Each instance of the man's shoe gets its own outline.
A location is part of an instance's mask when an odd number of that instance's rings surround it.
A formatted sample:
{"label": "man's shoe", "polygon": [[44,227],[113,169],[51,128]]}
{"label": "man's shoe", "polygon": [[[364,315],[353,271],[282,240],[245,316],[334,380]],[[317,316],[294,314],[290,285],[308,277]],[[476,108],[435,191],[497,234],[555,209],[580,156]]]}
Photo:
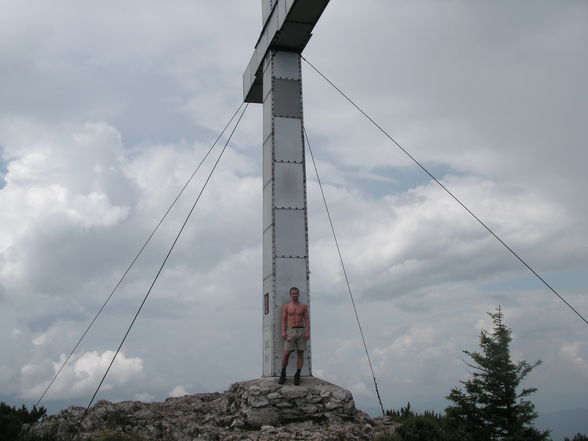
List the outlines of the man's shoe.
{"label": "man's shoe", "polygon": [[286,375],[285,371],[282,371],[279,378],[278,383],[280,384],[284,384],[286,380]]}
{"label": "man's shoe", "polygon": [[294,385],[300,385],[301,380],[300,378],[300,374],[298,373],[296,373],[294,377]]}

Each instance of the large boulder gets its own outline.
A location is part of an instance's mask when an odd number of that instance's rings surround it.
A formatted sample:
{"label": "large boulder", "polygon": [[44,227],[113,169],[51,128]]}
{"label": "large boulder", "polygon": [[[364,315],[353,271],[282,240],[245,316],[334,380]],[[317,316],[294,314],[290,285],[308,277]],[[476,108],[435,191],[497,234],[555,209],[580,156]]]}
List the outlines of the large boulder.
{"label": "large boulder", "polygon": [[250,426],[256,428],[266,425],[285,424],[298,421],[352,421],[359,412],[355,407],[352,395],[349,391],[333,384],[313,377],[303,377],[300,386],[288,385],[279,385],[274,378],[265,378],[232,384],[228,394],[236,412],[241,412],[243,421]]}
{"label": "large boulder", "polygon": [[22,430],[32,439],[51,439],[68,441],[119,439],[138,441],[227,441],[248,440],[253,441],[301,439],[319,441],[338,439],[365,441],[371,439],[374,423],[366,414],[356,409],[351,392],[335,385],[312,377],[303,377],[300,385],[279,385],[276,378],[266,378],[236,383],[223,393],[198,394],[168,399],[163,402],[146,403],[133,401],[115,403],[100,401],[90,408],[81,424],[79,422],[84,412],[82,407],[70,407],[31,426],[27,426]]}

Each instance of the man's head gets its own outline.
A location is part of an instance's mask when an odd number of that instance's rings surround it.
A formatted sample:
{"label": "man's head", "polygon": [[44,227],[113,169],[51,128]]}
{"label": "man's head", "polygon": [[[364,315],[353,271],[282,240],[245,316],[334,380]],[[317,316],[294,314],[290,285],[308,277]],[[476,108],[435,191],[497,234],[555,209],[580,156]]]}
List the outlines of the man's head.
{"label": "man's head", "polygon": [[299,289],[296,287],[291,287],[289,293],[290,291],[290,296],[293,301],[298,301],[299,297]]}

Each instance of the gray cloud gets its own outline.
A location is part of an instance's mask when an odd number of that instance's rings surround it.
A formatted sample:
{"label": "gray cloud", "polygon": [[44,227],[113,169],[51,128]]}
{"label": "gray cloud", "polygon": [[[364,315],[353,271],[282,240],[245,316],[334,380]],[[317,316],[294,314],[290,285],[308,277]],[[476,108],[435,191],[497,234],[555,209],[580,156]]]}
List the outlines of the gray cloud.
{"label": "gray cloud", "polygon": [[[256,2],[171,1],[164,7],[133,1],[84,5],[64,0],[50,5],[4,2],[0,28],[0,66],[3,86],[0,92],[0,174],[0,343],[6,356],[0,362],[1,398],[14,404],[33,399],[81,333],[241,99],[241,76],[259,32],[261,10]],[[581,2],[520,2],[506,6],[481,2],[369,2],[331,2],[304,54],[371,114],[497,232],[549,280],[561,281],[562,293],[586,315],[586,227],[588,219],[585,142],[588,63],[584,57],[588,9]],[[514,333],[513,352],[517,358],[544,360],[528,382],[540,388],[535,398],[541,413],[588,405],[580,387],[588,376],[584,325],[462,210],[305,65],[305,119],[343,252],[386,407],[445,407],[443,396],[466,375],[460,350],[475,348],[479,329],[489,326],[485,313],[502,304]],[[261,110],[252,105],[124,347],[126,366],[136,376],[111,378],[118,386],[100,393],[107,399],[161,399],[172,393],[222,390],[232,382],[260,376],[261,208]],[[308,169],[314,374],[352,389],[361,407],[376,407],[371,380],[313,171]],[[106,352],[116,347],[207,174],[210,161],[179,202],[80,349],[75,361],[95,380]],[[48,402],[51,411],[68,404],[85,404],[92,386],[70,371]]]}

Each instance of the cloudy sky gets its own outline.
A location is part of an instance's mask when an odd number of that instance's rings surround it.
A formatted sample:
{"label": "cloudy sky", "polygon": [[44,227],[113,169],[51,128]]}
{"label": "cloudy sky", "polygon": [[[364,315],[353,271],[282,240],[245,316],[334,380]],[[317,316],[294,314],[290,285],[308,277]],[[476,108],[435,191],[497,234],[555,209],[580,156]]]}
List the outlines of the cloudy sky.
{"label": "cloudy sky", "polygon": [[[13,404],[34,403],[145,240],[242,99],[242,76],[261,28],[260,0],[104,1],[100,2],[0,0],[0,343],[0,399]],[[588,102],[588,4],[581,1],[331,1],[304,55],[365,109],[583,314],[588,316],[588,180],[587,176]],[[467,375],[461,350],[476,350],[479,331],[491,325],[486,313],[501,305],[513,333],[512,356],[544,363],[529,375],[527,384],[540,388],[533,398],[540,413],[588,407],[588,327],[423,173],[316,74],[304,64],[305,122],[340,242],[385,407],[398,408],[410,401],[414,408],[442,410],[447,404],[443,397]],[[224,390],[233,382],[261,376],[261,106],[251,105],[101,391],[98,398],[160,400],[171,395]],[[378,404],[313,170],[308,168],[314,375],[351,389],[360,408],[376,408]],[[43,402],[51,410],[88,401],[205,178],[206,166],[188,189]]]}

